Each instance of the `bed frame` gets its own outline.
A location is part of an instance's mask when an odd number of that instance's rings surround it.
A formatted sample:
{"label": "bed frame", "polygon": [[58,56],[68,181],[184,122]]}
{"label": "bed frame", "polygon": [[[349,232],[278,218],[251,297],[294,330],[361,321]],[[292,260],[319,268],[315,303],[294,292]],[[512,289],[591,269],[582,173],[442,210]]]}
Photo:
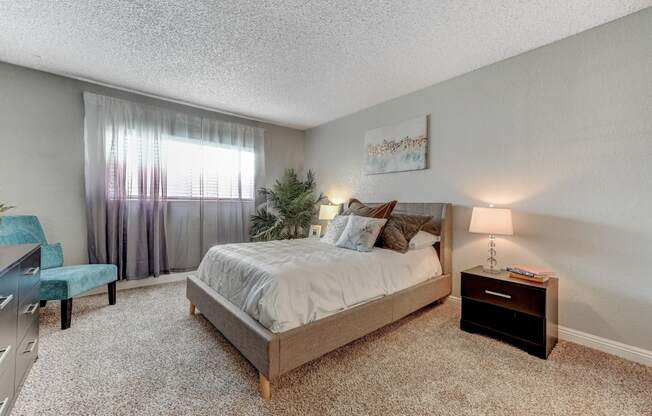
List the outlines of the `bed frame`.
{"label": "bed frame", "polygon": [[187,278],[187,297],[190,302],[190,314],[194,315],[197,308],[244,356],[259,372],[260,395],[264,399],[271,399],[271,381],[304,364],[402,318],[425,306],[448,296],[452,289],[452,204],[432,203],[399,203],[393,213],[432,215],[434,219],[430,225],[440,231],[441,241],[435,245],[442,266],[443,274],[403,290],[282,333],[273,333],[196,277],[192,275]]}

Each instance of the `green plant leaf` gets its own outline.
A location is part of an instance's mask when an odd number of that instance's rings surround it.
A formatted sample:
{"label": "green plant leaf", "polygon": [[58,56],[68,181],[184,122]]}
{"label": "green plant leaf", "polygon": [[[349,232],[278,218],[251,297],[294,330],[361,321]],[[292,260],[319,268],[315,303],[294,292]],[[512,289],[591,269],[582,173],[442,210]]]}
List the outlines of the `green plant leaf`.
{"label": "green plant leaf", "polygon": [[7,211],[13,208],[16,208],[13,206],[9,206],[5,204],[1,203],[0,204],[0,213],[6,212]]}
{"label": "green plant leaf", "polygon": [[322,194],[316,195],[316,178],[312,171],[307,172],[305,180],[300,178],[295,169],[287,169],[282,178],[276,180],[273,186],[269,188],[263,187],[259,188],[257,192],[261,203],[252,217],[251,238],[256,241],[264,241],[278,239],[289,239],[306,237],[309,227],[317,215],[318,211],[318,206],[326,197]]}

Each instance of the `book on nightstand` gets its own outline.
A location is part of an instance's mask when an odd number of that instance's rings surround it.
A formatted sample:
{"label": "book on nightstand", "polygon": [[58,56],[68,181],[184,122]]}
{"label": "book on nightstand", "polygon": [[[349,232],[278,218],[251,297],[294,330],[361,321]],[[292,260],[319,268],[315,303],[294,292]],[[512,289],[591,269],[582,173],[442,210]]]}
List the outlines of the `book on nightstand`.
{"label": "book on nightstand", "polygon": [[510,273],[510,277],[532,281],[539,282],[543,282],[547,281],[550,277],[556,277],[556,273],[551,271],[546,270],[532,267],[528,266],[517,265],[515,266],[509,266],[505,269]]}

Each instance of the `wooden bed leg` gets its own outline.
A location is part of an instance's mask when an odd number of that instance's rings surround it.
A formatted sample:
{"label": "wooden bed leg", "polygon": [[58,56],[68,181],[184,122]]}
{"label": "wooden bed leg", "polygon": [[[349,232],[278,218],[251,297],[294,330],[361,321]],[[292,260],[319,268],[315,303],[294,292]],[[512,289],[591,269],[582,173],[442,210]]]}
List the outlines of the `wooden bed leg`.
{"label": "wooden bed leg", "polygon": [[270,400],[271,398],[271,385],[269,380],[261,373],[259,373],[259,382],[260,396],[265,400]]}
{"label": "wooden bed leg", "polygon": [[189,314],[191,315],[195,315],[196,307],[194,304],[190,303],[189,308]]}

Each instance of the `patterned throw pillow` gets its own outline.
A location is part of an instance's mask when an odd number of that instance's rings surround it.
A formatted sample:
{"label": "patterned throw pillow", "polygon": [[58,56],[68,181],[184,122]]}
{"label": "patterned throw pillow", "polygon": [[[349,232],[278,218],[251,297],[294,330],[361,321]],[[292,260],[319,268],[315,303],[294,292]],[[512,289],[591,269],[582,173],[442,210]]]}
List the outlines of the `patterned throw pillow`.
{"label": "patterned throw pillow", "polygon": [[387,221],[386,219],[380,219],[351,215],[347,224],[342,234],[336,244],[338,247],[351,249],[363,252],[371,251],[382,228]]}
{"label": "patterned throw pillow", "polygon": [[409,248],[409,242],[432,217],[419,215],[395,214],[390,217],[382,232],[380,239],[380,246],[403,253],[407,252]]}
{"label": "patterned throw pillow", "polygon": [[[365,217],[389,219],[398,201],[394,200],[388,202],[374,207],[367,206],[355,198],[351,198],[348,202],[347,208],[342,215],[355,215]],[[380,246],[379,238],[375,241],[375,245]],[[382,227],[381,232],[382,234]]]}
{"label": "patterned throw pillow", "polygon": [[330,223],[325,234],[320,241],[330,244],[335,245],[339,239],[343,232],[349,220],[350,216],[337,215]]}

